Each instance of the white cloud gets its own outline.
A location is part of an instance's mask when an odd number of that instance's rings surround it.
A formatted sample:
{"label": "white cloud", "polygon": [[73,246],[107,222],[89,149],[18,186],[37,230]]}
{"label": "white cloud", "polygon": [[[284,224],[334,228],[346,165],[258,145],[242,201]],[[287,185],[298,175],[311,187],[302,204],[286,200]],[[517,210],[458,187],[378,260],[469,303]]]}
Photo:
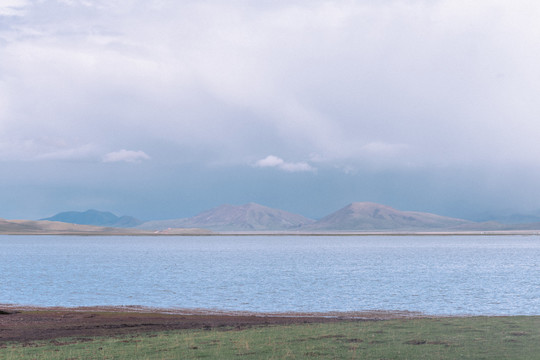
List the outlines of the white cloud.
{"label": "white cloud", "polygon": [[0,16],[23,16],[25,12],[25,8],[28,4],[28,0],[3,0],[0,4]]}
{"label": "white cloud", "polygon": [[273,167],[289,172],[299,172],[314,171],[317,170],[306,162],[298,162],[294,163],[290,162],[287,162],[280,158],[269,154],[266,158],[258,160],[255,164],[256,167]]}
{"label": "white cloud", "polygon": [[276,167],[282,165],[284,162],[284,160],[275,156],[271,155],[270,155],[265,158],[259,160],[256,162],[256,166],[261,167]]}
{"label": "white cloud", "polygon": [[123,149],[115,152],[111,152],[107,154],[103,157],[103,162],[129,162],[133,163],[142,161],[143,160],[148,160],[151,158],[145,152],[141,151],[133,151]]}

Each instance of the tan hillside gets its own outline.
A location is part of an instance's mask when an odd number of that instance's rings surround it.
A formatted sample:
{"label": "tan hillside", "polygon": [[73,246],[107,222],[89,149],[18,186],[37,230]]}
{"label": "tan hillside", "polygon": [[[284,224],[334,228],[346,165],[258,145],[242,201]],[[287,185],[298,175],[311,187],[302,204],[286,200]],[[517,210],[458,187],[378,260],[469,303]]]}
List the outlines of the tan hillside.
{"label": "tan hillside", "polygon": [[315,230],[372,231],[387,230],[385,231],[404,230],[454,229],[461,226],[465,226],[473,223],[469,221],[427,213],[397,210],[388,206],[367,202],[355,202],[323,218],[311,225],[304,227],[305,230]]}
{"label": "tan hillside", "polygon": [[173,220],[153,221],[147,222],[138,227],[145,229],[160,229],[180,227],[188,227],[203,228],[218,231],[273,231],[294,230],[299,228],[304,225],[310,224],[315,221],[300,215],[252,203],[238,206],[230,205],[222,205],[213,209],[203,212],[193,217]]}
{"label": "tan hillside", "polygon": [[166,231],[156,233],[156,232],[139,229],[106,227],[87,225],[83,225],[60,222],[48,221],[16,220],[10,220],[0,219],[0,234],[53,234],[96,235],[170,235],[177,235],[192,234],[196,235],[205,234],[211,234],[211,231],[200,229],[169,229]]}

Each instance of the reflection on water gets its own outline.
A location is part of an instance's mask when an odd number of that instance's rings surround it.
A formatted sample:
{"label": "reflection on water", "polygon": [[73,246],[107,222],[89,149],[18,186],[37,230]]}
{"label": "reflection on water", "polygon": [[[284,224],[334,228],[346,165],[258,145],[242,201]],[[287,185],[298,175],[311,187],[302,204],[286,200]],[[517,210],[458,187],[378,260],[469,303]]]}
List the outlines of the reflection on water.
{"label": "reflection on water", "polygon": [[32,304],[46,306],[121,305],[261,311],[348,311],[378,309],[419,311],[432,314],[540,314],[540,236],[494,236],[488,237],[438,236],[280,237],[110,237],[36,236],[0,236],[0,303]]}

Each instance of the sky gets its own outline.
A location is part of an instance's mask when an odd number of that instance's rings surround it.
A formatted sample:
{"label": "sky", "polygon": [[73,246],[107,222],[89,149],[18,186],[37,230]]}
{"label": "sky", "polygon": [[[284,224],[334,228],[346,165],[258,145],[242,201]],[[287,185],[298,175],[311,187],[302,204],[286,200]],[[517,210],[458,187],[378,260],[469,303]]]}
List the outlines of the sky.
{"label": "sky", "polygon": [[148,220],[187,217],[219,205],[254,202],[318,219],[354,201],[372,201],[398,208],[478,220],[495,213],[532,212],[540,210],[540,21],[540,2],[533,0],[405,0],[289,1],[63,0],[0,0],[0,218],[40,219],[62,211],[96,209]]}

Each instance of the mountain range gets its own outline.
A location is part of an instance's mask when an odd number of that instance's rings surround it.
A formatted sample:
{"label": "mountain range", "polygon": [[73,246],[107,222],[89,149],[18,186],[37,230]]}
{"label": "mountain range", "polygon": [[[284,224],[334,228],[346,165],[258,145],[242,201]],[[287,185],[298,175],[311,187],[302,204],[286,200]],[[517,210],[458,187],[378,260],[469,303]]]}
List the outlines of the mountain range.
{"label": "mountain range", "polygon": [[475,231],[540,230],[540,222],[525,224],[503,224],[496,222],[478,222],[421,212],[398,210],[388,206],[367,202],[354,202],[318,220],[309,219],[303,216],[253,203],[241,205],[223,205],[200,213],[192,217],[167,220],[160,220],[144,222],[129,216],[119,217],[109,212],[90,210],[83,212],[68,211],[57,214],[42,221],[16,220],[0,220],[0,233],[25,231],[32,233],[44,229],[43,231],[72,232],[112,232],[176,234],[184,234],[192,232],[196,234],[207,234],[213,231],[222,232],[291,232],[297,233],[354,232],[415,232],[438,231],[454,231],[458,232]]}
{"label": "mountain range", "polygon": [[238,206],[224,205],[203,212],[191,218],[147,222],[137,227],[144,229],[160,229],[186,227],[195,227],[209,229],[215,231],[304,231],[308,232],[327,231],[397,231],[429,229],[450,229],[475,224],[474,222],[426,213],[416,212],[400,211],[384,205],[366,202],[355,202],[317,221],[302,216],[252,203]]}

